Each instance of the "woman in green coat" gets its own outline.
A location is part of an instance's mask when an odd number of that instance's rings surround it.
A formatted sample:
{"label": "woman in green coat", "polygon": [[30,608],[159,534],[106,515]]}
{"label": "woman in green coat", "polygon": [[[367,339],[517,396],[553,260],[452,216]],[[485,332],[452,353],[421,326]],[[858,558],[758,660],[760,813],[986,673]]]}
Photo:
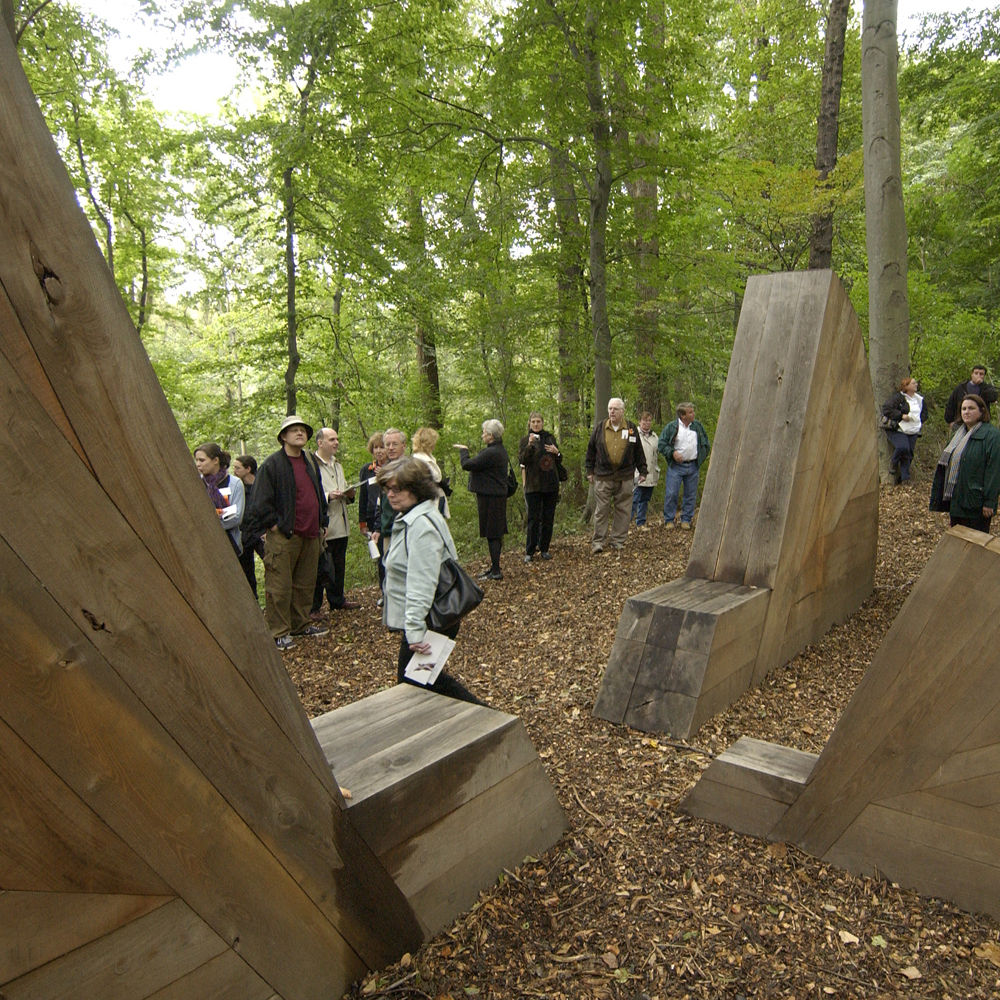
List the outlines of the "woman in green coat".
{"label": "woman in green coat", "polygon": [[988,407],[981,397],[969,394],[964,397],[960,411],[961,423],[939,459],[931,494],[930,509],[949,512],[952,526],[960,524],[989,534],[991,518],[996,510],[1000,488],[1000,431],[991,425]]}

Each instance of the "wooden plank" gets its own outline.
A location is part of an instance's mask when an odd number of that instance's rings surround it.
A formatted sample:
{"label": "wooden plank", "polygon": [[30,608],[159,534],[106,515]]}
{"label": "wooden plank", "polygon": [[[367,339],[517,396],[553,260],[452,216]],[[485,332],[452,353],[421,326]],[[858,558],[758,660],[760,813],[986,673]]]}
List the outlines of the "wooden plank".
{"label": "wooden plank", "polygon": [[[65,442],[53,432],[51,423],[4,362],[0,360],[1,410],[10,432],[9,446],[0,453],[0,474],[16,494],[38,498],[34,504],[9,504],[0,510],[0,533],[25,566],[74,621],[123,680],[297,880],[372,968],[392,960],[396,940],[418,941],[419,929],[406,904],[372,853],[344,820],[338,792],[332,796],[218,645]],[[54,498],[46,469],[59,467],[62,495]],[[67,544],[61,530],[67,522],[74,525],[73,545]],[[108,561],[114,562],[115,574],[106,573]],[[52,465],[37,459],[51,454]]]}
{"label": "wooden plank", "polygon": [[[718,563],[712,578],[741,584],[761,582],[747,579],[747,564],[758,517],[763,485],[761,470],[767,466],[771,437],[778,414],[776,408],[780,395],[800,292],[798,282],[781,281],[774,275],[757,366],[749,396],[748,411],[743,440],[733,468],[732,488],[720,542]],[[789,371],[789,381],[799,380],[803,373]]]}
{"label": "wooden plank", "polygon": [[492,885],[503,869],[520,865],[527,854],[540,854],[557,842],[565,828],[565,816],[537,759],[387,854],[382,858],[430,934],[434,934],[473,904],[480,890]]}
{"label": "wooden plank", "polygon": [[[789,518],[798,517],[801,512],[793,502],[792,479],[801,455],[808,462],[812,457],[808,448],[803,446],[804,430],[812,416],[808,399],[816,382],[823,380],[826,373],[817,371],[817,359],[823,332],[823,320],[831,285],[831,273],[822,270],[788,275],[789,295],[794,296],[790,327],[786,333],[787,353],[783,359],[771,410],[766,465],[754,470],[757,489],[757,506],[750,516],[751,537],[745,560],[745,584],[775,588]],[[774,321],[782,329],[786,318],[783,313],[775,313]],[[788,565],[787,569],[793,574],[798,566]],[[772,596],[770,614],[776,604]]]}
{"label": "wooden plank", "polygon": [[[75,192],[32,94],[9,37],[0,38],[0,140],[6,150],[0,187],[0,283],[22,330],[0,331],[0,339],[13,345],[27,338],[90,466],[109,498],[205,624],[205,631],[236,666],[322,783],[336,796],[336,787],[296,694],[224,536],[190,460],[190,455],[119,293],[76,199]],[[48,427],[47,446],[33,458],[40,466],[65,438],[47,413],[38,428]],[[149,475],[149,456],[157,455],[158,471],[154,484]],[[34,408],[41,409],[34,394],[29,393]],[[76,465],[80,455],[67,446]],[[64,468],[52,458],[49,468]]]}
{"label": "wooden plank", "polygon": [[361,730],[351,726],[339,726],[336,719],[324,721],[324,735],[321,745],[331,767],[346,787],[350,788],[356,799],[359,789],[356,768],[374,755],[398,743],[402,743],[439,726],[448,728],[460,727],[475,718],[482,724],[475,705],[421,690],[412,685],[396,685],[411,690],[404,710],[391,712],[386,719],[374,717]]}
{"label": "wooden plank", "polygon": [[123,842],[6,724],[0,721],[0,842],[0,887],[13,890],[168,896],[173,894],[168,885]]}
{"label": "wooden plank", "polygon": [[6,626],[0,633],[0,661],[5,662],[5,682],[0,687],[0,715],[70,787],[228,943],[239,939],[242,956],[289,1000],[312,995],[318,983],[345,988],[365,967],[337,930],[215,788],[191,762],[91,645],[90,640],[62,611],[5,544],[0,544],[0,611]]}
{"label": "wooden plank", "polygon": [[170,896],[146,896],[69,892],[31,892],[9,891],[0,894],[0,985],[20,977],[170,902]]}
{"label": "wooden plank", "polygon": [[[469,727],[446,729],[440,726],[372,758],[363,769],[369,774],[349,775],[354,796],[350,812],[351,822],[379,856],[412,836],[536,759],[537,755],[519,718],[507,717],[499,727],[496,720],[483,719],[478,729]],[[502,715],[487,709],[479,709],[484,713]]]}
{"label": "wooden plank", "polygon": [[697,699],[672,691],[666,691],[660,684],[643,689],[636,685],[625,720],[625,724],[642,731],[663,733],[684,738],[692,731],[691,723],[697,704]]}
{"label": "wooden plank", "polygon": [[796,800],[814,768],[818,755],[748,737],[742,737],[718,756],[704,773],[717,782],[739,788],[789,804]]}
{"label": "wooden plank", "polygon": [[593,715],[619,725],[623,723],[645,647],[643,643],[622,639],[615,641],[593,708]]}
{"label": "wooden plank", "polygon": [[[924,785],[925,790],[982,777],[1000,774],[1000,740],[993,744],[955,752],[946,760]],[[990,719],[995,718],[995,710],[986,717]]]}
{"label": "wooden plank", "polygon": [[103,937],[6,984],[4,988],[4,1000],[41,1000],[57,996],[62,1000],[140,1000],[226,950],[227,944],[181,900],[176,899]]}
{"label": "wooden plank", "polygon": [[956,841],[945,839],[926,822],[880,805],[870,804],[822,858],[857,875],[871,875],[875,869],[880,876],[920,893],[949,900],[970,911],[1000,915],[1000,868],[996,864],[998,844],[994,846],[993,853],[970,858]]}
{"label": "wooden plank", "polygon": [[262,1000],[282,1000],[232,949],[228,949],[198,968],[154,993],[147,1000]]}
{"label": "wooden plank", "polygon": [[739,833],[769,840],[771,832],[787,810],[787,804],[775,799],[724,783],[717,782],[708,777],[706,771],[681,803],[681,809],[694,817],[725,826]]}
{"label": "wooden plank", "polygon": [[703,688],[692,716],[688,732],[683,735],[684,739],[694,734],[704,723],[736,701],[750,686],[753,674],[754,663],[749,661],[744,665],[737,667],[726,677],[709,689]]}
{"label": "wooden plank", "polygon": [[689,576],[715,580],[721,542],[735,482],[734,474],[743,445],[750,408],[750,400],[773,283],[768,277],[750,276],[746,286],[726,381],[728,391],[723,396],[713,449],[702,495],[698,519],[687,570]]}

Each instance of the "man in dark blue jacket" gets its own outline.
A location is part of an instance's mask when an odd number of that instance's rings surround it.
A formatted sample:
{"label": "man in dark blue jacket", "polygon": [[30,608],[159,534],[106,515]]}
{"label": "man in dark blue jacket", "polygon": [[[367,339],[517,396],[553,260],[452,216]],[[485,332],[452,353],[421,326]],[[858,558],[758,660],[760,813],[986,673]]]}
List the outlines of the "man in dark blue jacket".
{"label": "man in dark blue jacket", "polygon": [[251,534],[265,534],[265,619],[277,646],[283,651],[296,645],[291,636],[319,636],[328,633],[327,628],[310,624],[309,614],[316,582],[322,530],[327,526],[327,504],[318,469],[304,448],[314,432],[312,428],[294,414],[284,420],[277,437],[282,447],[267,458],[258,470],[251,505],[242,527]]}

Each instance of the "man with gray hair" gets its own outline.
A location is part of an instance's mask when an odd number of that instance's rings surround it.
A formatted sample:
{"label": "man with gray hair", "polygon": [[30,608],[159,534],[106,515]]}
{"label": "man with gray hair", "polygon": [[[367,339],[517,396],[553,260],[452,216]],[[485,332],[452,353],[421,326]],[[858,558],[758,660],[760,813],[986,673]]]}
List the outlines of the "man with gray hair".
{"label": "man with gray hair", "polygon": [[669,529],[673,529],[680,492],[683,487],[683,498],[681,510],[681,529],[690,531],[695,513],[700,467],[707,458],[711,447],[710,441],[703,425],[695,419],[695,408],[693,403],[685,401],[678,404],[676,408],[677,418],[666,425],[659,438],[658,451],[667,459],[666,486],[664,505],[664,524]]}
{"label": "man with gray hair", "polygon": [[619,551],[623,549],[630,521],[634,474],[638,471],[638,483],[644,483],[648,470],[637,427],[624,418],[624,401],[616,397],[608,401],[608,418],[597,423],[589,441],[585,461],[588,481],[594,483],[595,499],[594,530],[592,544],[592,553],[601,553],[608,543],[613,550]]}

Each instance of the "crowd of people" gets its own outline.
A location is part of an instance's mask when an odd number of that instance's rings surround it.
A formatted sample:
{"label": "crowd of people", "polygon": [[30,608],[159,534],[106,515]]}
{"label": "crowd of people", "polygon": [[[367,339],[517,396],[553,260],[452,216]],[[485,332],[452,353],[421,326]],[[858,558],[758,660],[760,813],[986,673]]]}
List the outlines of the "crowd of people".
{"label": "crowd of people", "polygon": [[[326,635],[328,614],[360,607],[345,595],[346,554],[353,526],[349,506],[357,503],[357,525],[377,565],[384,625],[401,636],[398,669],[400,683],[412,655],[428,652],[428,619],[445,562],[459,558],[449,526],[451,485],[434,455],[440,436],[432,427],[416,429],[407,455],[407,432],[393,426],[368,437],[369,458],[351,484],[337,457],[341,441],[335,428],[320,428],[310,451],[314,428],[297,416],[288,416],[277,431],[278,449],[259,465],[252,455],[232,457],[213,441],[194,448],[194,462],[255,598],[258,590],[254,555],[264,561],[265,621],[279,650],[293,648],[296,638]],[[592,554],[623,549],[632,521],[639,531],[648,531],[649,504],[664,464],[663,528],[692,530],[701,471],[712,445],[690,402],[678,403],[674,418],[656,434],[651,413],[642,412],[637,426],[625,417],[624,400],[615,397],[608,402],[608,417],[596,424],[588,442],[584,464],[594,501]],[[494,418],[482,422],[482,446],[474,455],[466,444],[453,445],[476,500],[480,537],[486,540],[491,561],[479,579],[502,580],[501,556],[504,536],[508,533],[507,500],[521,486],[526,512],[524,563],[548,559],[561,484],[568,479],[559,443],[539,412],[532,412],[516,453],[518,475],[504,442],[504,426]],[[998,389],[986,381],[986,368],[978,364],[950,395],[944,414],[952,434],[936,465],[930,508],[949,513],[951,524],[988,532],[1000,495],[1000,432],[991,424],[989,405],[997,401]],[[908,481],[916,443],[929,411],[915,378],[907,376],[882,407],[880,423],[892,448],[891,467],[900,482]],[[458,681],[443,672],[432,688],[456,698],[477,701]],[[459,628],[457,621],[443,631],[453,639]]]}

